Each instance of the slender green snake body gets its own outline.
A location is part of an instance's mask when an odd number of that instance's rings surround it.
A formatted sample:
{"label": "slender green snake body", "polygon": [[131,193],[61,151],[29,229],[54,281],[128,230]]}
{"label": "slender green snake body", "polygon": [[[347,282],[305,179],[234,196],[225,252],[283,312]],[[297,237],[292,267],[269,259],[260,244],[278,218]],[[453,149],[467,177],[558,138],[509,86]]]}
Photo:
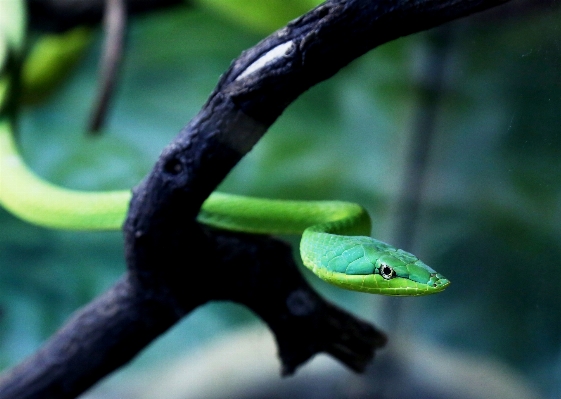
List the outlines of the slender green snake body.
{"label": "slender green snake body", "polygon": [[[200,222],[216,227],[236,231],[269,234],[302,234],[300,249],[303,262],[313,273],[328,282],[347,289],[385,295],[424,295],[439,292],[446,288],[449,281],[426,265],[413,255],[367,236],[370,232],[370,219],[366,211],[357,204],[334,201],[289,201],[260,199],[220,193],[213,193],[205,202],[198,217]],[[109,230],[121,228],[127,211],[131,193],[127,191],[99,192],[87,192],[65,189],[44,181],[28,169],[18,152],[12,136],[11,127],[8,120],[0,120],[0,204],[14,214],[31,223],[51,228],[87,230]]]}
{"label": "slender green snake body", "polygon": [[[204,203],[198,217],[200,222],[219,228],[252,233],[273,234],[302,234],[300,250],[304,265],[323,280],[347,289],[377,294],[405,296],[425,295],[440,292],[449,285],[449,281],[411,254],[369,237],[370,231],[370,219],[366,211],[357,204],[333,201],[287,201],[259,199],[219,193],[213,193]],[[9,117],[0,112],[0,205],[22,219],[35,224],[49,228],[83,230],[105,230],[120,229],[124,221],[131,196],[130,191],[96,192],[86,192],[66,189],[49,183],[35,175],[26,165],[17,150]],[[4,102],[9,84],[8,75],[1,71],[8,47],[0,34],[0,111]]]}

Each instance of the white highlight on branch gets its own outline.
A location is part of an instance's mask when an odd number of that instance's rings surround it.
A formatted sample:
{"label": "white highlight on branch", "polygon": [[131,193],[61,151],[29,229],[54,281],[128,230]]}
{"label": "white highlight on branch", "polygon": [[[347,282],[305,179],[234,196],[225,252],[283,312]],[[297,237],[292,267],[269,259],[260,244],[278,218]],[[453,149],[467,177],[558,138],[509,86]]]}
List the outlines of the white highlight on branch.
{"label": "white highlight on branch", "polygon": [[273,48],[264,54],[259,58],[247,67],[235,80],[236,81],[244,78],[262,68],[267,65],[271,64],[280,58],[286,55],[293,47],[293,42],[292,40],[281,44]]}

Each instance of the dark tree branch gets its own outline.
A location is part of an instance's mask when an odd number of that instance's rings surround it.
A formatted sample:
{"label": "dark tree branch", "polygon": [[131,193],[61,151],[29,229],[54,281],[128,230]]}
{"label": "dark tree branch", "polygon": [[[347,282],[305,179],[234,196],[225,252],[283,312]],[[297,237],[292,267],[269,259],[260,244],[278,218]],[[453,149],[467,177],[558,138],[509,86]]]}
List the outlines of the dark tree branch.
{"label": "dark tree branch", "polygon": [[282,363],[282,375],[292,374],[298,366],[319,352],[330,353],[355,371],[363,371],[367,364],[373,357],[375,349],[383,346],[386,341],[385,335],[367,324],[326,302],[313,291],[302,277],[293,259],[291,248],[286,244],[271,238],[215,231],[209,230],[215,256],[227,265],[218,270],[224,276],[213,284],[213,292],[209,295],[214,299],[232,300],[247,306],[269,325],[276,338]]}
{"label": "dark tree branch", "polygon": [[316,353],[324,351],[334,355],[354,370],[360,371],[385,341],[384,335],[362,322],[328,304],[313,292],[295,269],[288,247],[273,239],[221,232],[201,227],[195,220],[201,204],[231,169],[252,147],[289,104],[311,86],[330,77],[354,59],[380,44],[502,3],[507,0],[387,0],[375,1],[353,0],[330,0],[243,53],[233,62],[200,112],[162,153],[153,170],[135,190],[124,228],[128,274],[114,289],[81,311],[33,357],[17,368],[0,383],[0,398],[23,398],[74,397],[103,376],[125,363],[159,334],[197,306],[210,300],[233,300],[245,304],[266,321],[276,336],[284,373],[289,374]]}
{"label": "dark tree branch", "polygon": [[[326,303],[309,287],[299,272],[291,256],[291,248],[280,241],[262,237],[207,230],[202,232],[206,243],[195,254],[183,254],[182,259],[187,258],[173,275],[159,276],[159,281],[141,281],[134,272],[129,273],[108,292],[81,310],[32,357],[6,374],[0,382],[0,398],[74,398],[103,377],[129,361],[138,352],[190,311],[209,300],[232,300],[248,306],[270,326],[279,344],[279,354],[283,363],[283,374],[290,374],[299,365],[320,351],[331,353],[354,370],[361,371],[371,359],[375,349],[385,345],[385,335],[369,325]],[[208,268],[219,278],[209,279]],[[176,278],[178,282],[170,283],[167,278]],[[183,244],[185,250],[191,249]]]}
{"label": "dark tree branch", "polygon": [[3,376],[0,382],[0,398],[70,398],[75,397],[100,379],[136,355],[139,347],[143,347],[174,324],[181,317],[161,296],[153,295],[129,276],[121,280],[108,292],[79,311],[33,356]]}

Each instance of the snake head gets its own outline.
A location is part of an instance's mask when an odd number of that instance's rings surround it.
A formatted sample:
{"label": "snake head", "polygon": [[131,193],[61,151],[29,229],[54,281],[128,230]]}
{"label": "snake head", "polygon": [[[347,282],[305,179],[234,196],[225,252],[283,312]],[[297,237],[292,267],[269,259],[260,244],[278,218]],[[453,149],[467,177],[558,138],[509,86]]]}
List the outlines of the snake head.
{"label": "snake head", "polygon": [[396,286],[402,283],[401,278],[419,284],[424,288],[424,294],[436,293],[445,289],[450,283],[450,281],[420,260],[414,255],[400,249],[389,248],[385,253],[376,259],[374,273],[380,275],[383,279],[388,280],[397,279],[394,283]]}
{"label": "snake head", "polygon": [[415,296],[432,294],[443,291],[451,282],[411,254],[380,241],[366,236],[338,236],[326,234],[327,238],[322,242],[338,241],[337,245],[324,246],[326,252],[313,251],[322,245],[313,246],[306,243],[301,250],[304,264],[323,280],[343,288],[351,290],[376,294],[396,296]]}

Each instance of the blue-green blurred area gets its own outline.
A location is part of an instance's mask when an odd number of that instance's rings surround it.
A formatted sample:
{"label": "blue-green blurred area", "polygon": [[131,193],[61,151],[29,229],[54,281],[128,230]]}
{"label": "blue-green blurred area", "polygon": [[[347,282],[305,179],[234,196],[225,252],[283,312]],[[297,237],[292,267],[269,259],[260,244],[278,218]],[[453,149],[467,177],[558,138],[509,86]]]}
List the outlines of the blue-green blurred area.
{"label": "blue-green blurred area", "polygon": [[[442,294],[422,298],[384,298],[332,288],[303,270],[311,283],[328,299],[389,332],[391,345],[370,369],[383,379],[350,377],[340,365],[318,366],[323,377],[339,375],[337,390],[322,396],[311,365],[303,367],[298,378],[281,381],[277,376],[259,379],[267,369],[251,344],[236,353],[225,352],[249,336],[239,333],[262,324],[248,310],[233,304],[210,304],[197,310],[140,355],[132,364],[100,384],[88,395],[93,398],[108,397],[295,397],[287,387],[297,383],[300,397],[431,398],[482,398],[486,397],[557,398],[561,396],[561,100],[561,12],[548,7],[508,17],[496,12],[493,16],[470,18],[449,25],[447,29],[419,34],[384,45],[352,63],[332,79],[308,91],[291,106],[221,186],[224,191],[277,198],[338,199],[359,202],[369,210],[374,221],[373,236],[392,243],[399,239],[400,197],[413,140],[428,140],[429,160],[414,169],[425,176],[420,213],[410,222],[416,226],[408,248],[453,282]],[[26,160],[38,174],[58,184],[81,189],[120,189],[135,186],[149,170],[163,147],[197,113],[230,61],[267,34],[201,4],[196,7],[178,8],[131,20],[126,57],[117,94],[102,138],[86,137],[84,130],[96,88],[101,34],[67,82],[44,104],[24,109],[20,123],[20,141]],[[110,287],[124,271],[121,233],[74,233],[51,231],[25,224],[0,209],[0,365],[8,368],[36,350],[72,312]],[[421,105],[436,110],[432,136],[422,136],[417,117],[427,82],[424,75],[435,51],[443,56],[442,90]],[[241,383],[264,389],[242,396],[232,394]],[[490,394],[487,386],[511,388],[511,394]],[[193,390],[206,381],[213,393]],[[417,396],[407,393],[407,385],[418,387]],[[255,378],[231,377],[242,373],[255,373]],[[274,396],[265,393],[272,386],[280,387]],[[176,376],[186,363],[193,366]],[[148,396],[148,385],[159,395]],[[274,349],[266,357],[276,361]]]}

